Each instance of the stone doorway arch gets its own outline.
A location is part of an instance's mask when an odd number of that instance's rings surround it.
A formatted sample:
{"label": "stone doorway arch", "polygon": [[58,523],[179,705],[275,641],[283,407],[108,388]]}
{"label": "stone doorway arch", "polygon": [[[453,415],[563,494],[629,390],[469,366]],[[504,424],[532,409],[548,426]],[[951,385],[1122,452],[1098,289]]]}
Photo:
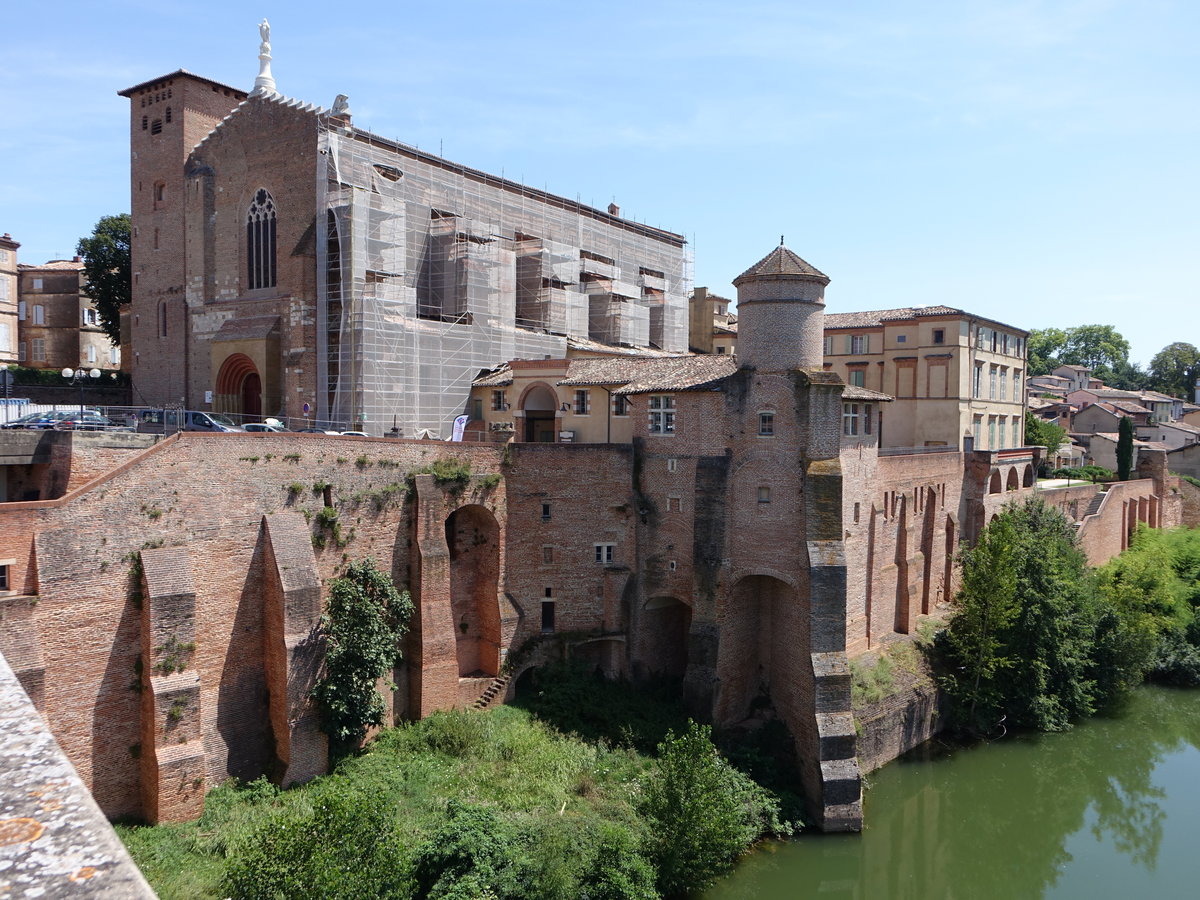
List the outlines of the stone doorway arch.
{"label": "stone doorway arch", "polygon": [[558,402],[556,393],[550,386],[542,382],[537,382],[526,387],[517,405],[524,420],[524,430],[520,437],[525,442],[555,442],[557,438],[557,422]]}
{"label": "stone doorway arch", "polygon": [[262,414],[262,380],[255,364],[246,354],[234,353],[227,357],[221,365],[216,381],[213,406],[214,411],[236,415],[261,418]]}

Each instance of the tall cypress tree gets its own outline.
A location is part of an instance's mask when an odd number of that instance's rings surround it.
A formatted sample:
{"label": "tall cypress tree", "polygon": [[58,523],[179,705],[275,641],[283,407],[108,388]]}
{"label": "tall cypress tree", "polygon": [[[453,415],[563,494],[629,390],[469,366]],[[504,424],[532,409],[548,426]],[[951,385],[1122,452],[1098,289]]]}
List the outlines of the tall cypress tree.
{"label": "tall cypress tree", "polygon": [[1133,426],[1129,417],[1123,416],[1119,422],[1118,439],[1116,453],[1118,478],[1122,481],[1129,480],[1133,466]]}

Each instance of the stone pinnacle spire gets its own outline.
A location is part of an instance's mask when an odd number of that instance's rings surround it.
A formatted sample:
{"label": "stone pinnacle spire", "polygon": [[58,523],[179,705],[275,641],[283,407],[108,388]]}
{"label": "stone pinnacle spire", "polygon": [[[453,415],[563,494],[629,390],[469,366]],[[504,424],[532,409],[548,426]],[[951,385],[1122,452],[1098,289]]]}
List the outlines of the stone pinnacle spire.
{"label": "stone pinnacle spire", "polygon": [[268,20],[264,18],[259,26],[261,41],[259,53],[260,70],[253,87],[252,94],[269,93],[276,93],[276,84],[271,72],[271,59],[270,28]]}

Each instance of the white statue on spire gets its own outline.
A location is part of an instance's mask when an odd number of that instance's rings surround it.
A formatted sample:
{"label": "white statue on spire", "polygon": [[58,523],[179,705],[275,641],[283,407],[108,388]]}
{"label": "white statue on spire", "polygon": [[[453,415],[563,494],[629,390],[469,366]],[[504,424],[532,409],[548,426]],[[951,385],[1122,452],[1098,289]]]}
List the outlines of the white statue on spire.
{"label": "white statue on spire", "polygon": [[259,25],[259,29],[261,40],[259,55],[260,71],[255,81],[252,94],[269,93],[276,93],[276,86],[270,69],[271,59],[270,26],[268,21],[265,17]]}

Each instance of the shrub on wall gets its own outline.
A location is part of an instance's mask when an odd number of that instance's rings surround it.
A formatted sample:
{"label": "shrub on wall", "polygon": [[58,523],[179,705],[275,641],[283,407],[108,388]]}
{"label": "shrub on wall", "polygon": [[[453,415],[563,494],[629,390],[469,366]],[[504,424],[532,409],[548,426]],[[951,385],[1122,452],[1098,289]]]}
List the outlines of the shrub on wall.
{"label": "shrub on wall", "polygon": [[324,671],[313,690],[313,695],[321,711],[323,728],[335,744],[344,747],[357,745],[369,727],[383,724],[385,706],[375,684],[400,661],[400,641],[407,630],[413,607],[409,593],[397,590],[390,577],[377,569],[372,558],[350,564],[345,576],[332,581],[328,606],[320,621],[319,629],[327,647]]}

